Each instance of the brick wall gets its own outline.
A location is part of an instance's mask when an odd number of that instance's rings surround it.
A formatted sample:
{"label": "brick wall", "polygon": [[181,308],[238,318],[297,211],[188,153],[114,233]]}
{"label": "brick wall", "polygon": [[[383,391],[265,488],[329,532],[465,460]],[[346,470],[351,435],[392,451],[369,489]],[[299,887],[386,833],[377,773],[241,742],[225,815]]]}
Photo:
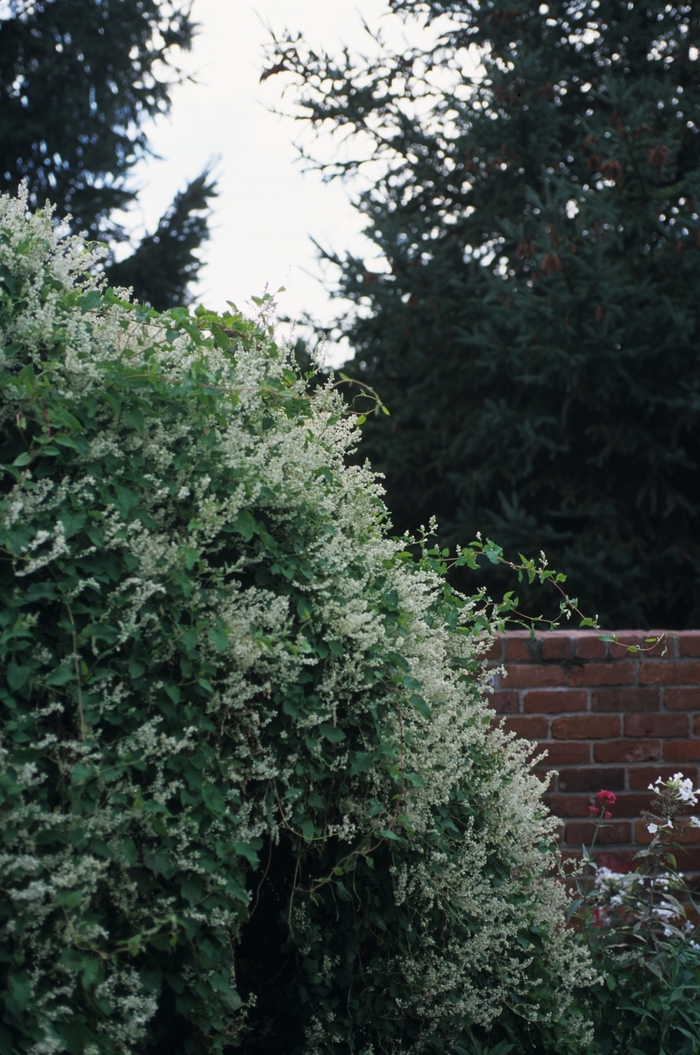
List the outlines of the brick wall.
{"label": "brick wall", "polygon": [[[647,786],[658,777],[681,772],[698,784],[700,757],[700,631],[669,632],[663,643],[646,652],[629,655],[624,645],[646,646],[643,639],[659,632],[627,631],[616,634],[621,644],[601,642],[597,631],[555,631],[532,638],[526,631],[501,634],[488,656],[491,666],[505,665],[506,675],[494,675],[493,709],[505,719],[506,727],[549,751],[547,759],[537,768],[544,780],[548,769],[559,770],[549,783],[546,800],[554,813],[562,819],[562,847],[570,854],[580,853],[581,843],[589,843],[594,828],[587,809],[600,788],[611,790],[619,797],[610,823],[602,832],[598,843],[610,868],[621,867],[650,837],[639,817],[652,798]],[[679,866],[689,873],[700,873],[700,828],[689,831],[686,852],[679,857]]]}

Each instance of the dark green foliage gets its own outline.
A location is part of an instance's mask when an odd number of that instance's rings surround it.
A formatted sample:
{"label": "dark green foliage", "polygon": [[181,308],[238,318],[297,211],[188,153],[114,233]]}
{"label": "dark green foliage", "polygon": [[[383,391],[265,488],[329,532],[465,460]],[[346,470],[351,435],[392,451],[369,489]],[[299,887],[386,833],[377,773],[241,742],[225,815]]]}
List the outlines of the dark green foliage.
{"label": "dark green foliage", "polygon": [[179,193],[166,213],[161,219],[154,234],[145,236],[133,254],[122,262],[112,264],[106,268],[107,278],[113,286],[131,286],[135,298],[163,311],[189,302],[187,285],[196,278],[202,263],[194,253],[208,236],[208,199],[216,194],[214,182],[208,182],[208,173],[204,172],[200,177],[190,183],[184,192]]}
{"label": "dark green foliage", "polygon": [[[424,48],[384,56],[374,62],[305,54],[300,41],[279,41],[275,58],[299,76],[298,97],[311,124],[369,136],[388,172],[358,198],[371,237],[390,265],[389,274],[370,274],[360,259],[341,258],[339,292],[363,309],[342,323],[356,354],[347,371],[373,384],[392,412],[391,421],[370,421],[362,449],[387,476],[388,502],[397,528],[412,528],[437,513],[445,539],[467,543],[479,529],[512,553],[545,550],[585,609],[613,625],[700,626],[700,374],[698,328],[700,305],[700,62],[692,49],[700,40],[698,4],[630,3],[613,0],[553,0],[543,3],[392,0],[390,6],[399,16],[432,22]],[[478,45],[486,74],[472,83],[465,48]],[[357,165],[351,161],[326,168],[329,175],[352,174]],[[410,103],[430,90],[415,112]]]}
{"label": "dark green foliage", "polygon": [[565,928],[565,894],[554,877],[556,820],[542,806],[542,784],[530,770],[527,744],[492,728],[481,659],[493,621],[490,608],[455,594],[445,583],[446,555],[423,540],[417,560],[386,532],[386,510],[372,471],[345,463],[356,436],[343,401],[330,381],[309,394],[292,355],[273,341],[269,296],[257,321],[178,307],[163,315],[121,301],[95,279],[95,258],[80,239],[61,239],[47,210],[28,216],[26,198],[0,201],[0,660],[0,1055],[258,1055],[348,1055],[369,1050],[470,1052],[472,1031],[507,1028],[527,1054],[582,1055],[587,1025],[571,994],[595,981],[579,939]]}
{"label": "dark green foliage", "polygon": [[28,179],[32,204],[42,204],[48,196],[56,205],[59,216],[71,211],[77,228],[87,230],[93,238],[100,231],[110,232],[109,213],[134,201],[135,194],[124,187],[124,179],[136,161],[148,151],[143,122],[169,110],[171,81],[157,76],[159,63],[167,69],[172,48],[190,48],[194,26],[189,17],[189,7],[152,0],[43,0],[27,4],[11,0],[9,16],[0,21],[0,69],[3,119],[0,125],[0,189],[14,194],[21,179]]}
{"label": "dark green foliage", "polygon": [[[137,198],[127,181],[133,166],[149,152],[144,123],[170,110],[170,93],[177,74],[171,63],[175,49],[189,50],[195,29],[187,0],[44,0],[27,4],[12,0],[0,27],[0,190],[15,194],[22,178],[28,181],[31,204],[40,206],[50,197],[60,217],[70,212],[74,229],[114,245],[126,236],[111,214],[127,207]],[[163,309],[187,301],[186,285],[196,278],[200,263],[194,252],[208,236],[207,201],[215,191],[205,172],[177,196],[154,232],[143,240],[132,256],[114,266],[120,284],[135,287],[136,295]]]}

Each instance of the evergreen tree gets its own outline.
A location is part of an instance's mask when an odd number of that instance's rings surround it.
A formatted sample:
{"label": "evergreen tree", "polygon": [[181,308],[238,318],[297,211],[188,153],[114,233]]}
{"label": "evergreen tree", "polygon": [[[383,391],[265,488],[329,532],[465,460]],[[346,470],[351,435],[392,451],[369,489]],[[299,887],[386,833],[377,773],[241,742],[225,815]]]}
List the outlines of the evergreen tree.
{"label": "evergreen tree", "polygon": [[[517,0],[391,0],[396,15],[425,22],[425,47],[367,60],[304,53],[302,42],[289,36],[277,42],[272,63],[297,74],[303,116],[315,127],[331,127],[372,146],[373,160],[385,159],[385,172],[357,201],[368,218],[367,233],[387,259],[391,272],[372,275],[358,257],[332,257],[342,270],[338,291],[362,308],[341,322],[356,354],[347,371],[372,384],[391,409],[392,419],[368,421],[364,451],[385,474],[395,525],[403,531],[437,512],[445,539],[467,543],[479,529],[510,549],[531,553],[543,548],[586,608],[614,625],[700,626],[700,379],[698,337],[700,302],[700,149],[699,4],[594,0],[551,0],[538,6]],[[327,167],[327,176],[352,175],[362,162],[353,159]],[[479,48],[481,72],[469,76],[466,48]]]}
{"label": "evergreen tree", "polygon": [[190,182],[185,191],[177,194],[172,204],[160,221],[154,234],[144,237],[133,255],[107,268],[108,279],[113,285],[133,287],[133,296],[161,311],[189,302],[187,285],[196,279],[201,263],[195,251],[208,236],[207,201],[216,191],[205,170],[196,180]]}
{"label": "evergreen tree", "polygon": [[[0,18],[0,191],[15,193],[20,180],[27,179],[32,205],[42,204],[48,196],[56,204],[59,217],[70,211],[75,229],[86,231],[89,237],[106,241],[113,248],[127,237],[111,214],[128,207],[137,197],[127,180],[133,166],[149,152],[143,124],[170,109],[170,92],[179,75],[172,63],[173,51],[190,49],[195,26],[190,17],[190,5],[179,0],[10,0]],[[195,277],[200,263],[193,252],[207,236],[206,207],[214,189],[204,173],[179,194],[158,225],[157,233],[147,237],[130,258],[114,266],[114,280],[135,287],[135,291],[160,309],[185,302],[187,284]]]}

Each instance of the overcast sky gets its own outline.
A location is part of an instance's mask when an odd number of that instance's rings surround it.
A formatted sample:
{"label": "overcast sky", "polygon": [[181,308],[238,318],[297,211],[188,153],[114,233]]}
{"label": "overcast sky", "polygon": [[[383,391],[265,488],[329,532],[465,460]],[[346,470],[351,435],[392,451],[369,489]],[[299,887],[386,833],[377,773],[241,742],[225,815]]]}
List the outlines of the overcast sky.
{"label": "overcast sky", "polygon": [[[271,113],[268,108],[282,105],[283,75],[259,83],[268,24],[279,34],[285,27],[302,31],[309,42],[335,51],[343,44],[365,51],[372,46],[362,28],[362,16],[377,26],[387,8],[382,0],[195,0],[192,17],[201,24],[192,52],[180,59],[197,81],[175,88],[171,114],[148,128],[151,147],[163,159],[143,161],[134,172],[140,191],[138,206],[131,212],[129,227],[152,230],[175,193],[212,161],[220,195],[215,201],[211,240],[202,254],[206,262],[196,294],[206,305],[223,310],[230,299],[243,308],[250,296],[287,287],[279,299],[280,313],[294,316],[306,310],[324,322],[330,322],[336,310],[318,279],[322,274],[310,236],[329,248],[358,251],[371,259],[373,249],[361,235],[362,218],[350,203],[350,190],[339,183],[324,184],[315,173],[304,174],[293,144],[300,133],[294,122]],[[342,349],[329,348],[331,360],[342,361]],[[400,27],[392,17],[394,35]]]}

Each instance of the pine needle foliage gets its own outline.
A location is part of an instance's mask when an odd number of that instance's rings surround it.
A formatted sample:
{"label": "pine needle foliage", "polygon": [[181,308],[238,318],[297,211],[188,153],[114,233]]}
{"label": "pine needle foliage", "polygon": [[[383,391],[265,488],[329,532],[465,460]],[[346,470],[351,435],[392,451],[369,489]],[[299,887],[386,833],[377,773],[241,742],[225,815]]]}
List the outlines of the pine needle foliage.
{"label": "pine needle foliage", "polygon": [[[134,166],[149,153],[145,124],[170,110],[172,86],[182,80],[173,56],[190,48],[196,27],[190,16],[190,4],[169,0],[8,0],[0,14],[0,190],[15,194],[21,180],[26,180],[33,207],[50,198],[61,216],[70,214],[73,229],[107,242],[112,250],[127,237],[113,214],[128,208],[138,197],[128,178]],[[215,192],[205,172],[178,194],[153,234],[145,237],[132,256],[115,265],[115,284],[134,287],[135,294],[160,309],[187,303],[189,286],[201,265],[195,251],[208,236],[208,200]]]}
{"label": "pine needle foliage", "polygon": [[412,25],[425,25],[424,42],[396,53],[386,46],[376,60],[306,52],[302,40],[288,36],[276,42],[272,64],[293,74],[296,114],[320,131],[342,134],[348,153],[325,167],[327,177],[352,176],[371,155],[370,187],[357,198],[369,235],[387,262],[386,273],[372,273],[358,257],[328,255],[342,271],[337,291],[361,309],[340,322],[356,354],[346,371],[371,383],[392,411],[391,421],[371,421],[362,449],[387,476],[388,503],[398,528],[411,528],[431,511],[440,519],[444,539],[467,543],[478,530],[497,538],[508,552],[545,550],[585,606],[611,625],[700,626],[700,368],[698,334],[700,263],[700,31],[697,4],[600,0],[549,0],[541,4],[496,0],[390,0],[390,11]]}
{"label": "pine needle foliage", "polygon": [[163,315],[135,306],[94,278],[97,255],[78,238],[61,238],[46,209],[28,217],[26,197],[0,199],[0,825],[0,1052],[4,1055],[197,1055],[205,1053],[477,1052],[479,1039],[501,1036],[503,1052],[587,1052],[591,1034],[574,998],[596,979],[578,937],[565,927],[565,892],[554,876],[556,823],[541,803],[542,784],[529,770],[529,745],[492,727],[480,659],[494,624],[480,600],[463,597],[446,586],[444,555],[423,541],[417,559],[387,533],[382,491],[372,471],[348,463],[358,427],[331,379],[309,391],[289,352],[275,344],[268,313],[256,321],[179,308]]}
{"label": "pine needle foliage", "polygon": [[184,191],[177,194],[172,204],[160,221],[155,232],[143,238],[133,254],[124,260],[106,267],[107,282],[115,286],[130,287],[134,298],[160,311],[190,303],[192,297],[187,287],[196,279],[202,263],[196,252],[209,235],[208,220],[208,200],[216,194],[215,184],[208,179],[209,174],[205,171],[197,179],[190,182]]}

